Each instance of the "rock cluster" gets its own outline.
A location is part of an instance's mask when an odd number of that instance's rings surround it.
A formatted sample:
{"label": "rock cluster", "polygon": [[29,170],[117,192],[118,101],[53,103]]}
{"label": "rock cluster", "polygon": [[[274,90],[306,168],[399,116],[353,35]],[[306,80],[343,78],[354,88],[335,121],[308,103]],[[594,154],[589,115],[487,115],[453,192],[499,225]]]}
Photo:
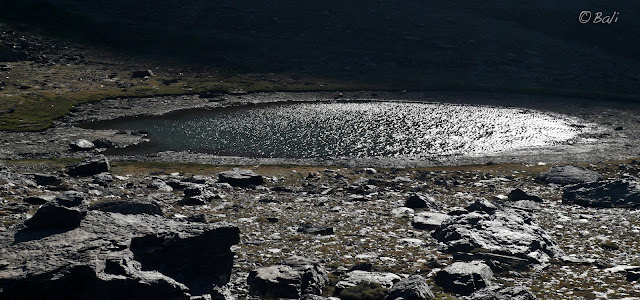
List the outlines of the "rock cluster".
{"label": "rock cluster", "polygon": [[507,208],[498,208],[486,200],[478,200],[468,207],[468,213],[453,217],[447,220],[433,232],[432,236],[442,243],[442,248],[445,252],[454,253],[490,253],[516,257],[515,260],[526,259],[533,263],[546,263],[552,258],[562,256],[563,252],[548,234],[528,216],[513,209]]}
{"label": "rock cluster", "polygon": [[[234,254],[229,247],[239,242],[239,228],[223,223],[214,224],[196,223],[165,218],[159,203],[147,200],[120,200],[104,201],[89,205],[84,194],[76,191],[67,191],[55,196],[30,197],[28,202],[42,205],[32,217],[0,233],[0,297],[10,299],[186,299],[198,295],[218,295],[216,286],[222,286],[230,280]],[[40,183],[59,183],[49,176],[37,175]],[[104,156],[83,163],[108,164]],[[83,172],[95,168],[80,167],[84,174],[95,172]]]}

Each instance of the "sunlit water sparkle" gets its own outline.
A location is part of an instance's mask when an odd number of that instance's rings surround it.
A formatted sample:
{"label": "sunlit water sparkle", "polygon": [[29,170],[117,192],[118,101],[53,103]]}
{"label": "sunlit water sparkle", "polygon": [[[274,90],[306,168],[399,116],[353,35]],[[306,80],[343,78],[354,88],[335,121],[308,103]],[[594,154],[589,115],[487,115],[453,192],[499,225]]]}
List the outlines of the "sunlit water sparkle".
{"label": "sunlit water sparkle", "polygon": [[157,117],[148,117],[120,120],[108,123],[108,128],[147,130],[152,143],[146,146],[148,151],[191,151],[233,156],[297,158],[380,157],[428,158],[453,155],[478,155],[518,149],[552,145],[564,142],[577,136],[582,130],[577,121],[569,118],[528,109],[434,103],[380,102],[361,103],[318,103],[274,104],[185,112]]}

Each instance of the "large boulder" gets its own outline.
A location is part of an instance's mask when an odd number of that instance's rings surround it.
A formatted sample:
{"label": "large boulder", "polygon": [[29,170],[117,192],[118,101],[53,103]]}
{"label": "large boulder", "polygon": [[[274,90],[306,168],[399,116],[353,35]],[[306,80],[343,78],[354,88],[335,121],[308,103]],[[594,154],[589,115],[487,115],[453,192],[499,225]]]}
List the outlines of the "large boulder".
{"label": "large boulder", "polygon": [[602,179],[602,176],[596,172],[579,167],[573,166],[556,166],[552,168],[547,172],[542,173],[536,177],[536,181],[544,183],[551,183],[563,185],[585,183],[597,181]]}
{"label": "large boulder", "polygon": [[562,200],[563,204],[575,204],[587,207],[599,207],[610,208],[614,207],[635,208],[640,207],[640,188],[638,183],[624,180],[616,180],[614,181],[604,181],[581,184],[570,186],[564,189]]}
{"label": "large boulder", "polygon": [[262,176],[257,174],[251,170],[241,169],[236,168],[232,170],[219,173],[218,176],[220,182],[229,184],[236,187],[244,187],[252,185],[256,186],[264,183],[264,180]]}
{"label": "large boulder", "polygon": [[320,295],[324,286],[328,281],[327,271],[320,265],[318,261],[294,256],[285,260],[284,264],[260,268],[251,271],[247,279],[250,294],[258,296],[268,297],[300,299],[301,296],[307,294]]}
{"label": "large boulder", "polygon": [[90,176],[98,174],[104,172],[109,172],[110,168],[110,164],[104,155],[101,155],[85,160],[69,168],[68,174],[72,176]]}
{"label": "large boulder", "polygon": [[30,229],[36,230],[39,229],[73,229],[79,226],[82,219],[86,214],[86,211],[74,208],[70,208],[56,204],[47,204],[49,205],[44,205],[30,218],[23,223]]}
{"label": "large boulder", "polygon": [[387,296],[387,300],[419,300],[434,299],[435,297],[429,286],[426,282],[425,278],[419,275],[413,275],[400,281],[395,283],[389,291],[389,295]]}
{"label": "large boulder", "polygon": [[539,197],[534,195],[530,195],[518,188],[517,188],[513,190],[508,194],[508,200],[511,201],[516,201],[527,200],[537,202],[543,202],[543,200]]}
{"label": "large boulder", "polygon": [[506,287],[492,286],[481,290],[477,291],[470,296],[470,300],[537,300],[536,296],[524,286],[518,286]]}
{"label": "large boulder", "polygon": [[493,273],[489,266],[479,261],[475,261],[471,262],[456,262],[439,271],[435,277],[435,283],[446,291],[466,296],[470,295],[475,291],[479,290],[491,285],[491,280],[493,277]]}
{"label": "large boulder", "polygon": [[[442,243],[442,250],[449,253],[458,253],[480,252],[500,254],[526,259],[533,263],[546,263],[550,258],[562,256],[562,251],[546,232],[525,213],[509,208],[497,208],[489,214],[481,210],[453,217],[447,220],[433,232],[432,236]],[[478,206],[475,202],[473,206]]]}
{"label": "large boulder", "polygon": [[45,226],[34,227],[18,225],[0,234],[0,260],[3,266],[0,270],[0,298],[19,299],[189,299],[189,295],[200,295],[209,293],[214,285],[225,285],[229,280],[234,254],[229,247],[239,241],[239,229],[222,223],[217,225],[183,222],[150,215],[127,215],[98,211],[88,211],[78,227],[62,232],[52,232]]}

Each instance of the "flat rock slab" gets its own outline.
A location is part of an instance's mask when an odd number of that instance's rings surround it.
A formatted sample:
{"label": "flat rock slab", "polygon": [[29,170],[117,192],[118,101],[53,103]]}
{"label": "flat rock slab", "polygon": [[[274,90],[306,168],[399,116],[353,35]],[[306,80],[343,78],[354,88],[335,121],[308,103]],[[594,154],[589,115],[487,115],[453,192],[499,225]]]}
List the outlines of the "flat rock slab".
{"label": "flat rock slab", "polygon": [[105,212],[110,212],[131,215],[141,214],[156,215],[162,215],[163,213],[161,207],[158,203],[154,201],[140,200],[118,200],[116,201],[106,201],[95,204],[90,207],[91,210],[97,210]]}
{"label": "flat rock slab", "polygon": [[536,181],[544,183],[551,183],[563,185],[585,183],[597,181],[602,179],[602,176],[596,172],[579,167],[573,166],[558,166],[551,168],[548,172],[542,173],[536,177]]}
{"label": "flat rock slab", "polygon": [[244,187],[252,185],[256,186],[264,183],[264,180],[262,176],[257,174],[251,170],[241,169],[232,169],[234,170],[222,172],[218,174],[219,181],[223,183],[228,183],[232,186],[239,187]]}
{"label": "flat rock slab", "polygon": [[623,180],[617,180],[615,181],[604,181],[581,184],[570,186],[564,189],[562,200],[563,204],[575,204],[586,207],[591,207],[612,208],[616,207],[627,208],[636,208],[640,207],[640,188],[637,182],[631,182]]}
{"label": "flat rock slab", "polygon": [[230,246],[239,242],[239,229],[233,226],[183,222],[150,215],[127,215],[98,211],[88,211],[77,228],[63,232],[53,232],[47,227],[35,229],[20,225],[0,234],[0,260],[3,266],[0,270],[0,298],[17,299],[189,299],[188,294],[197,295],[208,293],[214,285],[222,285],[229,281],[234,253],[230,251]]}
{"label": "flat rock slab", "polygon": [[415,214],[412,221],[412,226],[417,229],[429,230],[433,230],[440,226],[445,221],[452,217],[446,214],[434,212],[421,212]]}

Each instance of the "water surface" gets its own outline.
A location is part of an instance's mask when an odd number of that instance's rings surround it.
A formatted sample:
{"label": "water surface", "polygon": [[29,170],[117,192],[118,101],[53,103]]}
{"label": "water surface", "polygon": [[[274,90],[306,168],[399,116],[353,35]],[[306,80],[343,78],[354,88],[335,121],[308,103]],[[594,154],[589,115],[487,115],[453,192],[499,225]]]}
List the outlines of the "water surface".
{"label": "water surface", "polygon": [[91,128],[132,129],[147,131],[152,142],[129,151],[155,152],[160,151],[189,151],[233,156],[294,158],[387,157],[424,158],[453,155],[478,155],[525,148],[554,145],[576,137],[581,131],[580,126],[575,119],[528,109],[434,103],[384,102],[351,103],[298,103],[262,104],[255,106],[232,107],[209,110],[195,110],[156,117],[145,117],[124,119],[94,124]]}

